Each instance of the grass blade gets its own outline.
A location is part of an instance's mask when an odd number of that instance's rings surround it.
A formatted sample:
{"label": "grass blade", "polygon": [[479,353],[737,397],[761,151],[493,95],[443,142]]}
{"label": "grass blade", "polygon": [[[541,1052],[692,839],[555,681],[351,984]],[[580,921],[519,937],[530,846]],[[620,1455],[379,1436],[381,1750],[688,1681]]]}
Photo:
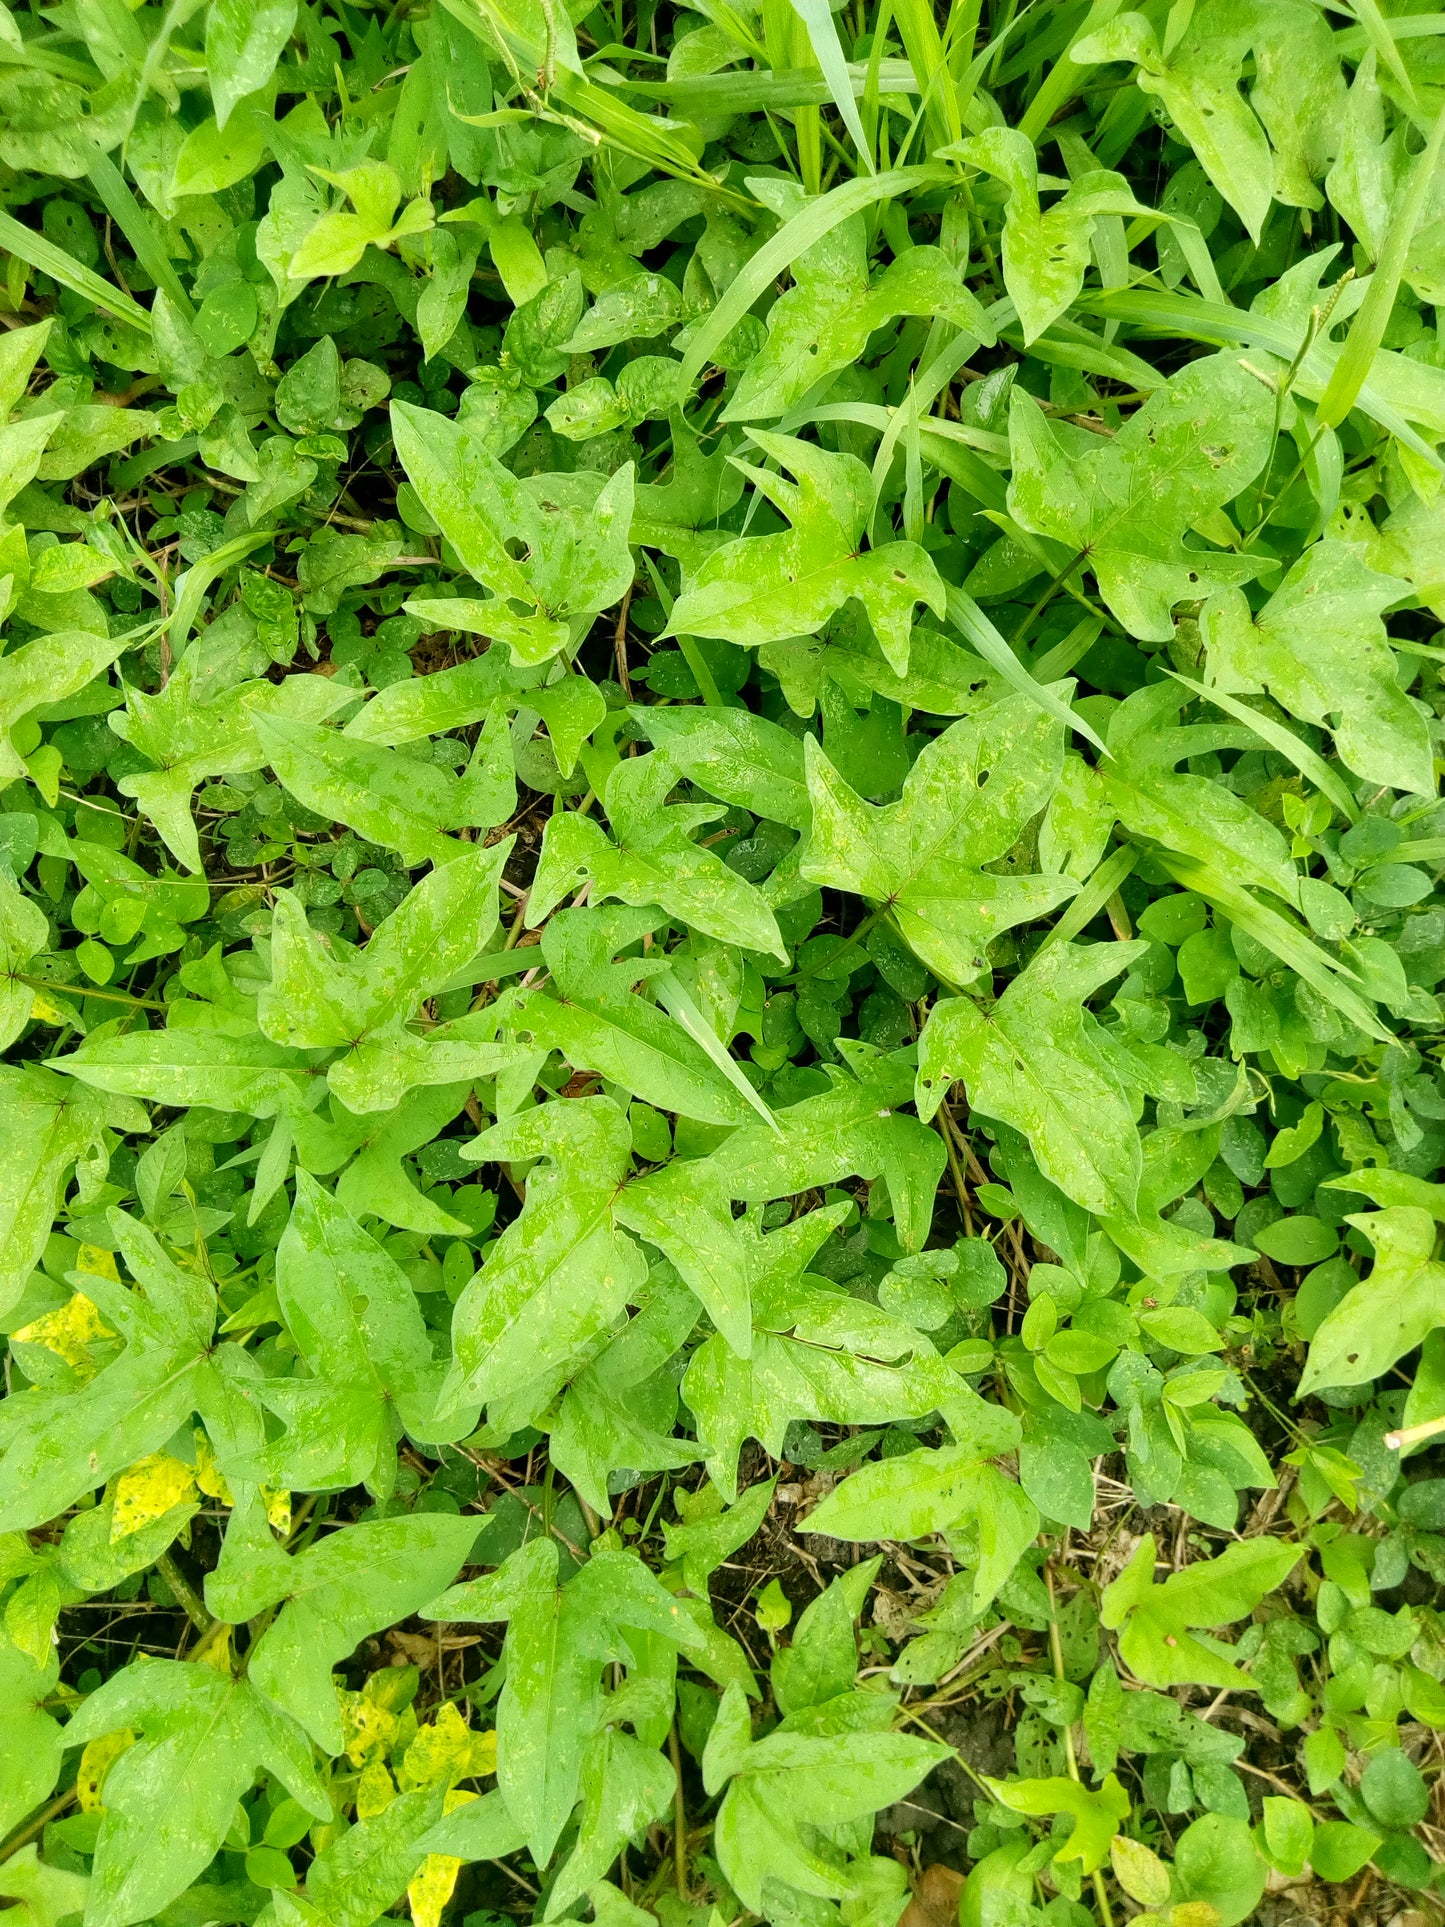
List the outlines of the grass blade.
{"label": "grass blade", "polygon": [[71,255],[6,213],[0,213],[0,246],[119,320],[148,336],[152,332],[150,315],[131,298],[85,267]]}
{"label": "grass blade", "polygon": [[835,22],[826,0],[790,0],[806,28],[809,40],[828,86],[829,95],[848,129],[866,173],[871,176],[875,171],[872,155],[855,99],[852,80],[839,38]]}
{"label": "grass blade", "polygon": [[1106,756],[1108,751],[1102,740],[1087,722],[1033,677],[977,603],[962,590],[949,586],[947,594],[948,618],[966,639],[972,649],[1001,674],[1012,686],[1070,729],[1078,731]]}
{"label": "grass blade", "polygon": [[1178,672],[1169,669],[1169,674],[1199,697],[1206,699],[1249,727],[1273,748],[1290,759],[1352,824],[1358,819],[1358,807],[1343,781],[1317,753],[1285,727],[1221,690],[1201,684]]}
{"label": "grass blade", "polygon": [[124,235],[140,264],[189,322],[195,319],[195,310],[167,253],[150,215],[140,205],[115,164],[108,155],[97,152],[89,165],[89,179],[111,218]]}
{"label": "grass blade", "polygon": [[812,245],[849,217],[875,203],[952,178],[943,165],[927,164],[858,178],[832,190],[788,221],[743,267],[687,346],[677,384],[678,396],[685,396],[713,353],[759,296]]}
{"label": "grass blade", "polygon": [[1409,249],[1431,188],[1445,137],[1445,107],[1440,108],[1426,146],[1417,159],[1393,209],[1385,242],[1364,300],[1353,319],[1346,341],[1320,400],[1317,415],[1321,426],[1337,428],[1357,403],[1393,312]]}

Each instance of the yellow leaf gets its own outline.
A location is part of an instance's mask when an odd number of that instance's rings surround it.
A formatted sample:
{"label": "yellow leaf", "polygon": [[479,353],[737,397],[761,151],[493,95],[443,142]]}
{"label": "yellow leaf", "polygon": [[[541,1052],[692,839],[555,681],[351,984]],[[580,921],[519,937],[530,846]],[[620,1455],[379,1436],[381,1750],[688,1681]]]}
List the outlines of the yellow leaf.
{"label": "yellow leaf", "polygon": [[233,1504],[233,1498],[226,1480],[218,1468],[213,1447],[205,1431],[199,1426],[192,1431],[196,1449],[195,1481],[200,1491],[207,1496],[215,1498],[228,1507]]}
{"label": "yellow leaf", "polygon": [[[414,1927],[439,1927],[441,1915],[454,1890],[458,1874],[463,1863],[460,1859],[446,1855],[433,1854],[427,1856],[417,1874],[407,1888]],[[474,1793],[454,1789],[445,1797],[444,1810],[449,1813],[475,1799]]]}
{"label": "yellow leaf", "polygon": [[425,1858],[418,1873],[408,1885],[407,1894],[415,1927],[439,1927],[441,1915],[454,1890],[462,1861],[454,1856],[431,1854]]}
{"label": "yellow leaf", "polygon": [[36,990],[33,995],[30,1016],[35,1020],[54,1026],[70,1026],[75,1020],[75,1010],[44,991]]}
{"label": "yellow leaf", "polygon": [[12,1335],[21,1342],[42,1345],[54,1352],[76,1371],[87,1376],[93,1375],[96,1368],[88,1349],[93,1340],[114,1335],[104,1325],[98,1310],[91,1300],[82,1293],[76,1292],[67,1304],[33,1321]]}
{"label": "yellow leaf", "polygon": [[292,1513],[291,1494],[288,1490],[274,1489],[263,1485],[260,1489],[268,1520],[273,1530],[279,1534],[288,1535],[291,1529]]}
{"label": "yellow leaf", "polygon": [[231,1642],[234,1629],[231,1625],[219,1622],[210,1629],[189,1657],[193,1663],[205,1665],[228,1677],[232,1675],[234,1668]]}
{"label": "yellow leaf", "polygon": [[377,1703],[363,1691],[355,1693],[338,1689],[338,1698],[340,1702],[345,1751],[352,1766],[361,1767],[370,1759],[382,1756],[390,1750],[396,1735],[398,1723],[396,1715]]}
{"label": "yellow leaf", "polygon": [[77,1777],[77,1800],[82,1813],[97,1813],[105,1811],[101,1796],[104,1781],[114,1761],[134,1743],[135,1735],[127,1728],[90,1740],[82,1750]]}
{"label": "yellow leaf", "polygon": [[121,1475],[116,1487],[110,1540],[113,1545],[190,1498],[197,1487],[191,1467],[165,1453],[154,1453],[137,1462]]}
{"label": "yellow leaf", "polygon": [[421,1728],[407,1749],[401,1771],[402,1782],[410,1789],[443,1781],[450,1783],[496,1771],[496,1737],[494,1732],[474,1733],[463,1722],[454,1703],[446,1703],[438,1711],[433,1724]]}
{"label": "yellow leaf", "polygon": [[119,1273],[113,1253],[98,1246],[83,1243],[78,1246],[77,1270],[120,1283]]}
{"label": "yellow leaf", "polygon": [[396,1789],[387,1766],[380,1760],[373,1760],[366,1765],[361,1774],[356,1791],[356,1813],[359,1820],[367,1819],[381,1813],[396,1796]]}

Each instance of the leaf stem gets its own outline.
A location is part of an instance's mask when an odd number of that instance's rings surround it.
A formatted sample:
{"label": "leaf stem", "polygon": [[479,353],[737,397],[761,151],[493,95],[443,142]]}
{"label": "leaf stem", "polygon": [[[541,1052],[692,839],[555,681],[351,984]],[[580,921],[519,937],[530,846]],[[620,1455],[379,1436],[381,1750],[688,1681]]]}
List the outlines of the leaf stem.
{"label": "leaf stem", "polygon": [[157,1568],[197,1631],[204,1634],[209,1632],[214,1622],[213,1618],[199,1594],[181,1571],[172,1554],[167,1551],[159,1555],[155,1563]]}
{"label": "leaf stem", "polygon": [[668,1745],[675,1776],[673,1844],[674,1871],[678,1896],[685,1904],[688,1898],[687,1857],[687,1818],[683,1785],[681,1753],[677,1723],[675,1717],[669,1730]]}
{"label": "leaf stem", "polygon": [[129,993],[111,990],[98,986],[85,986],[55,983],[51,980],[21,972],[7,973],[12,980],[40,989],[63,995],[72,995],[82,998],[92,997],[121,1003],[134,1008],[143,1008],[164,1012],[169,1007],[161,1001],[137,997]]}
{"label": "leaf stem", "polygon": [[790,981],[795,984],[807,981],[829,967],[842,955],[857,945],[887,913],[887,905],[881,905],[868,914],[839,945],[826,956],[804,970],[796,973]]}

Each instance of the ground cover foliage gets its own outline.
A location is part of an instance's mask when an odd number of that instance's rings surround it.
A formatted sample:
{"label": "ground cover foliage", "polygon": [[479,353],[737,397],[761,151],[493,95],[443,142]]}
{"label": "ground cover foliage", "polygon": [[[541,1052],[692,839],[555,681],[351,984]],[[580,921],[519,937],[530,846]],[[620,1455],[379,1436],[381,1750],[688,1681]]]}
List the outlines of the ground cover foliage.
{"label": "ground cover foliage", "polygon": [[0,1893],[22,1927],[368,1927],[390,1911],[426,1927],[595,1918],[600,1927],[992,1927],[1439,1919],[1445,1681],[1445,1371],[1442,728],[1445,597],[1445,15],[1370,0],[1068,0],[1068,4],[655,0],[60,2],[0,13],[0,1026],[0,1620]]}

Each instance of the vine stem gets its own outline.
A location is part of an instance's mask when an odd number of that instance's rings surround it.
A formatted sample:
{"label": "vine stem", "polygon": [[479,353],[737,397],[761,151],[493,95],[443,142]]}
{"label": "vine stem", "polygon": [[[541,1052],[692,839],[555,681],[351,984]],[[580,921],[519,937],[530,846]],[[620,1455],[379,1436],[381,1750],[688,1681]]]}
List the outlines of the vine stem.
{"label": "vine stem", "polygon": [[[1049,1641],[1054,1673],[1057,1681],[1064,1682],[1065,1673],[1055,1597],[1052,1565],[1050,1561],[1045,1564],[1044,1573],[1050,1604]],[[1102,1872],[1096,1868],[1091,1878],[1102,1927],[1115,1927]],[[1081,1782],[1071,1726],[1066,1725],[1063,1730],[1067,1771],[1070,1779],[1077,1783]]]}
{"label": "vine stem", "polygon": [[50,1822],[66,1810],[77,1798],[77,1788],[73,1786],[64,1793],[58,1796],[39,1812],[28,1824],[24,1825],[0,1846],[0,1863],[7,1861],[39,1835]]}
{"label": "vine stem", "polygon": [[668,1745],[675,1776],[673,1846],[674,1871],[678,1896],[685,1903],[688,1897],[687,1862],[687,1818],[683,1786],[681,1752],[677,1723],[675,1718],[669,1730]]}
{"label": "vine stem", "polygon": [[162,1576],[198,1632],[204,1634],[209,1632],[214,1622],[201,1597],[182,1572],[170,1552],[164,1552],[154,1562]]}

